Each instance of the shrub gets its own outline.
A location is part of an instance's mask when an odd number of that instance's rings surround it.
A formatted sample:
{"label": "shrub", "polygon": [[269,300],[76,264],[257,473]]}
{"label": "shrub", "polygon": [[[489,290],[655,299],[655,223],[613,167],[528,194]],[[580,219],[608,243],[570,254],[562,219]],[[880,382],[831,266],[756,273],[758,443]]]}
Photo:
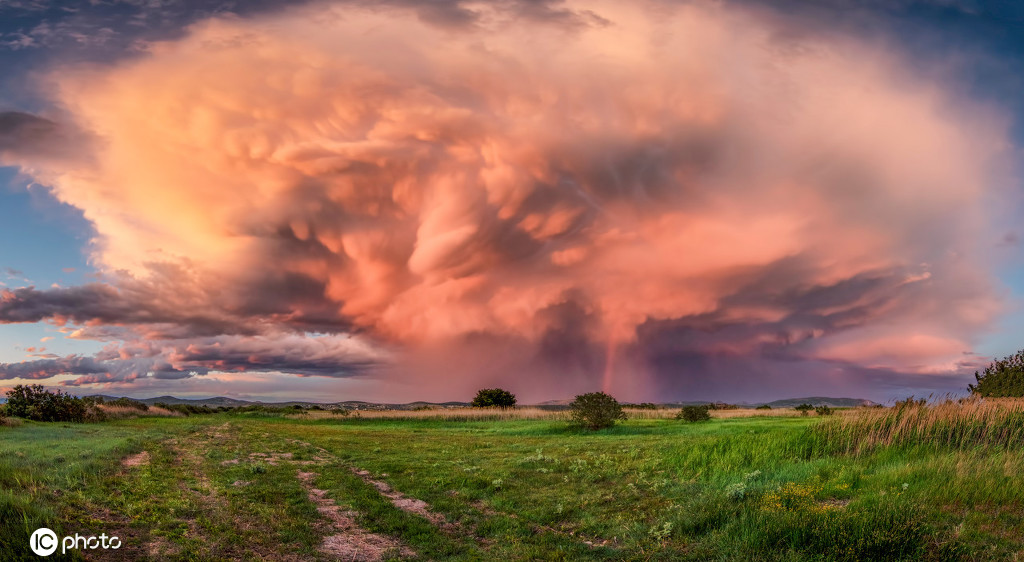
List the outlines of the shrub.
{"label": "shrub", "polygon": [[812,411],[815,407],[810,404],[804,403],[795,407],[794,409],[801,412],[801,414],[806,416],[811,409]]}
{"label": "shrub", "polygon": [[6,420],[6,407],[2,405],[0,405],[0,425],[1,425],[5,424]]}
{"label": "shrub", "polygon": [[828,416],[834,413],[833,409],[826,405],[822,405],[815,408],[816,414],[820,416]]}
{"label": "shrub", "polygon": [[621,406],[615,398],[603,392],[593,392],[576,396],[573,402],[569,405],[571,417],[571,425],[578,427],[583,427],[591,429],[599,429],[613,426],[616,420],[620,420],[626,418]]}
{"label": "shrub", "polygon": [[69,395],[58,390],[53,392],[47,391],[43,385],[17,385],[7,393],[8,402],[6,408],[9,415],[37,421],[79,422],[105,419],[103,415],[95,406],[94,402],[85,400]]}
{"label": "shrub", "polygon": [[498,388],[492,389],[481,389],[471,403],[471,407],[489,407],[510,408],[515,406],[517,402],[515,395],[506,390]]}
{"label": "shrub", "polygon": [[975,372],[976,384],[968,386],[969,391],[973,394],[984,397],[1024,397],[1024,349],[1014,355],[993,361],[982,373]]}
{"label": "shrub", "polygon": [[676,416],[676,420],[681,420],[689,422],[696,422],[707,421],[711,419],[708,406],[694,406],[684,406]]}
{"label": "shrub", "polygon": [[646,410],[656,410],[660,408],[657,404],[646,402],[642,403],[631,405],[632,408]]}
{"label": "shrub", "polygon": [[755,408],[757,410],[771,410],[772,408],[771,406],[767,404],[763,404]]}

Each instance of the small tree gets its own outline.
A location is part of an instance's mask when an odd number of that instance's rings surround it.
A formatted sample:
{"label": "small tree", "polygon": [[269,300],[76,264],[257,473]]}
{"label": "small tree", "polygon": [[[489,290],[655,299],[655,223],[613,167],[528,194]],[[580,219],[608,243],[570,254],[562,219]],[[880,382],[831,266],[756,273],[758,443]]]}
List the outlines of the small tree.
{"label": "small tree", "polygon": [[516,396],[507,390],[497,388],[491,389],[480,389],[470,405],[473,407],[498,407],[503,409],[515,407],[517,401]]}
{"label": "small tree", "polygon": [[815,408],[817,415],[822,416],[828,416],[833,414],[833,409],[826,405],[822,405]]}
{"label": "small tree", "polygon": [[976,372],[975,376],[977,384],[967,386],[972,394],[984,397],[1024,397],[1024,349],[1014,355],[995,360],[980,373]]}
{"label": "small tree", "polygon": [[698,422],[707,421],[711,419],[708,406],[694,406],[684,406],[676,416],[676,420],[681,420],[689,422]]}
{"label": "small tree", "polygon": [[583,427],[595,430],[613,426],[617,420],[626,419],[626,416],[617,400],[613,397],[603,392],[593,392],[576,396],[573,402],[569,404],[571,415],[571,425],[578,427]]}
{"label": "small tree", "polygon": [[758,406],[754,409],[759,410],[771,410],[772,408],[771,406],[767,404],[763,404],[763,405]]}
{"label": "small tree", "polygon": [[807,403],[803,403],[795,407],[794,409],[801,412],[801,416],[802,415],[806,416],[811,409],[812,411],[815,407],[812,405]]}

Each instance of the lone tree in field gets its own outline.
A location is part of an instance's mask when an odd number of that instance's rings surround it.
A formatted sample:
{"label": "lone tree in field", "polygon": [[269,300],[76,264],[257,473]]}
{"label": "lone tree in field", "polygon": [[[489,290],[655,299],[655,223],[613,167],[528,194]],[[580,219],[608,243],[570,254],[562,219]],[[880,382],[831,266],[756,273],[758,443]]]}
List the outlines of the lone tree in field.
{"label": "lone tree in field", "polygon": [[967,386],[971,393],[983,397],[1024,397],[1024,349],[1014,355],[993,361],[982,373],[975,372],[976,384]]}
{"label": "lone tree in field", "polygon": [[617,420],[626,419],[626,416],[617,400],[613,397],[603,392],[594,392],[576,396],[573,402],[569,404],[571,415],[571,426],[582,427],[595,430],[613,426]]}
{"label": "lone tree in field", "polygon": [[491,389],[480,389],[470,405],[473,407],[488,407],[511,408],[515,406],[517,402],[516,396],[507,390],[497,388]]}

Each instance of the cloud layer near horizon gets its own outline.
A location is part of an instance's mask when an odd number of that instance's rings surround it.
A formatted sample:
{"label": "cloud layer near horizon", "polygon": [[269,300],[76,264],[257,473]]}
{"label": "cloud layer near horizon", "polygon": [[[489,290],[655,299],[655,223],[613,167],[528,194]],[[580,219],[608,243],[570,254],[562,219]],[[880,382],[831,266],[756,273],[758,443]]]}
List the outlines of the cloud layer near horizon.
{"label": "cloud layer near horizon", "polygon": [[569,3],[559,17],[537,18],[498,8],[479,8],[471,25],[428,22],[411,11],[313,5],[267,18],[216,18],[196,24],[184,38],[150,45],[148,55],[111,64],[58,69],[47,77],[58,111],[50,120],[6,119],[57,139],[43,149],[0,139],[0,151],[95,224],[94,261],[109,276],[102,282],[73,288],[3,290],[0,321],[66,323],[75,336],[113,342],[99,355],[0,365],[0,378],[43,378],[62,373],[81,374],[75,384],[246,370],[336,376],[367,372],[459,391],[499,382],[541,396],[601,386],[629,398],[688,391],[695,376],[706,393],[751,379],[804,386],[817,375],[781,376],[796,363],[866,382],[864,372],[947,376],[963,369],[973,338],[991,323],[1000,305],[987,259],[997,235],[984,210],[1006,181],[1009,140],[996,115],[946,94],[943,84],[915,73],[896,54],[843,37],[795,30],[768,16],[704,5]]}

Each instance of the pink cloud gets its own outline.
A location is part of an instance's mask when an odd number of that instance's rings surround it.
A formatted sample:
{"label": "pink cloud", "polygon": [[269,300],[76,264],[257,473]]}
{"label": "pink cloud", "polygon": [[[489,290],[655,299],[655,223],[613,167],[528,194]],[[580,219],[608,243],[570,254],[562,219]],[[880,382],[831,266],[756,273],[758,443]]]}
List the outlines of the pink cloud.
{"label": "pink cloud", "polygon": [[[387,349],[390,376],[468,388],[481,380],[514,381],[529,369],[537,394],[604,384],[610,389],[642,396],[656,378],[691,376],[655,365],[637,333],[660,323],[728,337],[686,336],[686,353],[754,358],[769,348],[788,357],[921,373],[957,371],[955,360],[998,313],[999,298],[989,271],[983,201],[1006,183],[1008,135],[997,113],[956,98],[893,52],[845,37],[811,34],[783,40],[772,19],[700,3],[654,10],[652,4],[588,3],[595,17],[570,25],[527,23],[497,9],[482,8],[478,27],[457,32],[431,25],[404,10],[339,9],[320,4],[261,19],[215,18],[195,25],[184,38],[152,44],[147,55],[107,65],[58,69],[48,79],[70,126],[92,139],[87,156],[61,160],[20,157],[19,163],[96,225],[94,262],[109,275],[108,285],[3,292],[0,314],[7,320],[83,323],[79,337],[121,338],[130,360],[152,346],[169,362],[196,352],[195,337],[233,334],[235,347],[274,345],[307,330],[358,334]],[[261,369],[259,352],[244,362],[207,347],[204,369]],[[502,364],[486,364],[497,348],[517,351]]]}

